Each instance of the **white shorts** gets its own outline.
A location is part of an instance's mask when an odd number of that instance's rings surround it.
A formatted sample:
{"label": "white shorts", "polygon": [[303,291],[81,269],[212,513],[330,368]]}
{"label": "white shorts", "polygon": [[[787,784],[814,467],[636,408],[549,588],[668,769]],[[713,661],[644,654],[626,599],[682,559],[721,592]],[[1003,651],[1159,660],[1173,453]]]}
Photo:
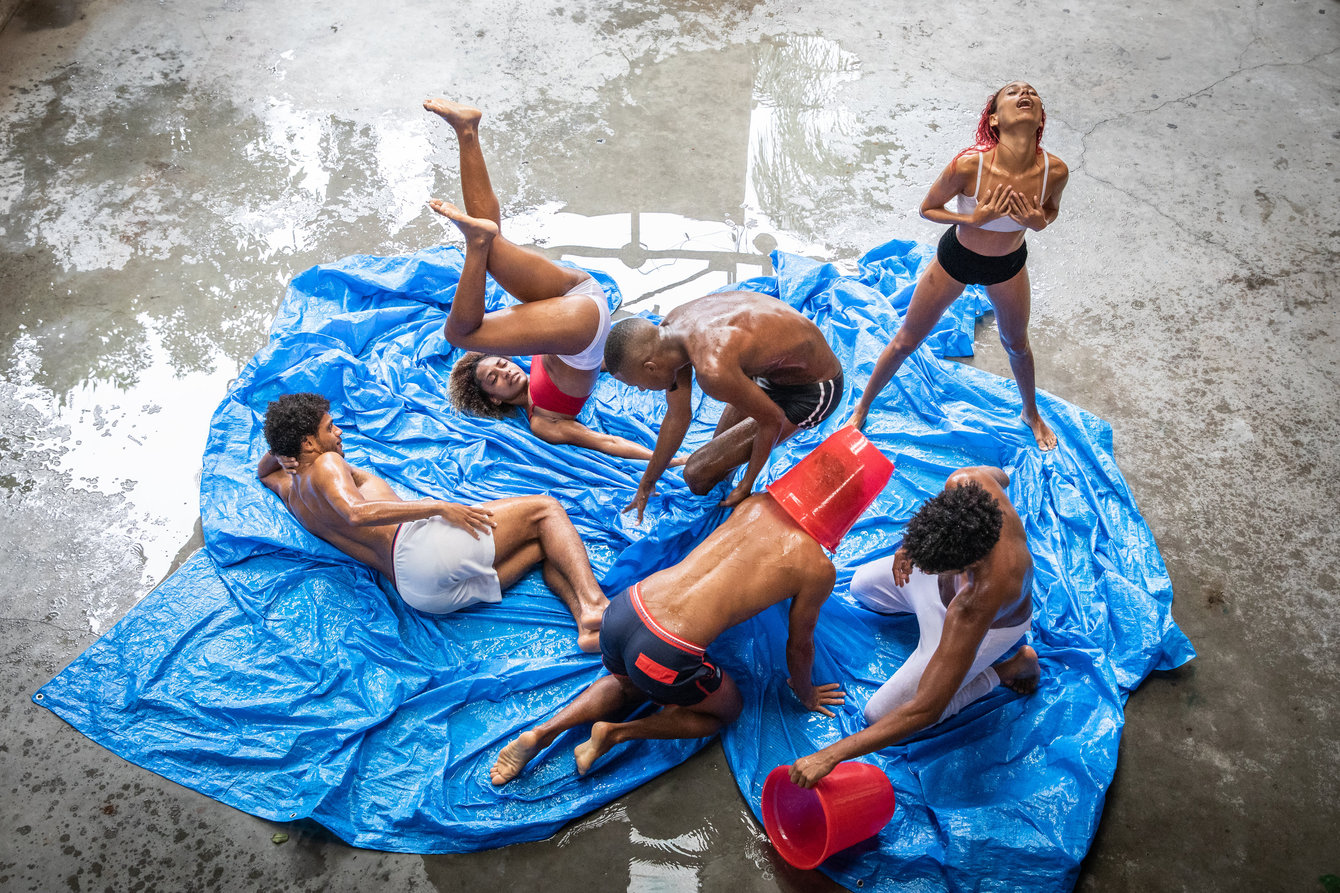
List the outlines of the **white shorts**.
{"label": "white shorts", "polygon": [[[920,635],[916,650],[893,675],[871,698],[865,709],[867,723],[873,723],[915,696],[923,674],[942,637],[947,609],[941,597],[937,577],[914,569],[906,586],[900,587],[893,582],[892,557],[884,557],[856,569],[851,585],[851,593],[862,605],[881,613],[915,613],[918,623]],[[978,648],[977,654],[960,687],[937,722],[943,721],[992,690],[1000,681],[993,667],[1030,630],[1031,618],[1020,624],[1005,628],[989,628]]]}
{"label": "white shorts", "polygon": [[492,532],[479,532],[479,540],[463,529],[450,524],[438,516],[401,524],[396,533],[393,548],[394,584],[403,601],[412,608],[431,614],[446,614],[475,603],[496,603],[502,599],[501,587],[493,563],[496,554]]}
{"label": "white shorts", "polygon": [[594,277],[589,276],[564,295],[582,294],[590,298],[599,307],[600,317],[598,330],[595,337],[583,351],[575,355],[555,355],[566,364],[575,369],[588,371],[600,368],[603,363],[604,353],[604,346],[610,332],[610,314],[609,305],[604,290]]}

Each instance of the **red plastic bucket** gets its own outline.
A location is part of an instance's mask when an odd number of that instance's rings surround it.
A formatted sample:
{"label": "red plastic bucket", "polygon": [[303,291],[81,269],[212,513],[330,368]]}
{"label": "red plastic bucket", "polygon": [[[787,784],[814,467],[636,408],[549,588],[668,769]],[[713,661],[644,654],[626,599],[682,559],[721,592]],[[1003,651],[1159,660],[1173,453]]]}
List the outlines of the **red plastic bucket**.
{"label": "red plastic bucket", "polygon": [[829,551],[835,551],[841,540],[887,484],[895,467],[856,427],[844,426],[827,438],[795,466],[765,488],[794,520]]}
{"label": "red plastic bucket", "polygon": [[768,774],[762,792],[762,812],[766,834],[784,860],[797,868],[812,870],[833,854],[877,834],[890,820],[895,810],[895,796],[891,782],[880,768],[868,764],[848,761],[840,763],[811,789],[802,788],[789,780],[790,765],[777,767]]}

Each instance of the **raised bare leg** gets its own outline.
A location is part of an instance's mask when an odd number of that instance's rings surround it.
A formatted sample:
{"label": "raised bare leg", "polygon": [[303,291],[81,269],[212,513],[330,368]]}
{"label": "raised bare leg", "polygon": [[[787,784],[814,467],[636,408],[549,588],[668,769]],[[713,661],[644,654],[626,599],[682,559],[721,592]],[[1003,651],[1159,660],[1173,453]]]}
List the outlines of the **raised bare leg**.
{"label": "raised bare leg", "polygon": [[1036,690],[1040,677],[1040,665],[1035,650],[1025,644],[1011,658],[993,665],[1001,684],[1021,694],[1031,694]]}
{"label": "raised bare leg", "polygon": [[931,264],[918,281],[901,325],[878,359],[862,394],[848,422],[859,430],[863,427],[874,400],[912,352],[922,343],[948,308],[962,293],[966,286],[947,274],[936,259]]}
{"label": "raised bare leg", "polygon": [[425,109],[441,117],[452,126],[457,135],[463,196],[467,212],[470,216],[490,219],[501,228],[500,204],[492,187],[479,140],[478,126],[483,113],[474,107],[440,98],[433,98],[422,103]]}
{"label": "raised bare leg", "polygon": [[490,772],[493,785],[502,785],[517,777],[537,754],[552,743],[557,736],[568,729],[612,717],[647,698],[625,678],[607,675],[599,678],[571,703],[549,720],[533,729],[523,733],[503,748]]}
{"label": "raised bare leg", "polygon": [[446,339],[455,346],[469,347],[474,345],[468,339],[478,331],[485,318],[486,273],[491,246],[498,235],[497,225],[490,220],[468,216],[455,206],[434,198],[428,203],[435,212],[451,220],[465,236],[466,250],[461,272],[444,331]]}
{"label": "raised bare leg", "polygon": [[[458,141],[462,189],[466,213],[472,217],[491,220],[501,228],[500,205],[491,183],[479,138],[479,123],[483,114],[477,108],[443,99],[430,99],[423,104],[425,109],[438,115],[454,128]],[[523,302],[536,301],[563,295],[587,277],[586,273],[555,264],[539,254],[521,247],[500,236],[489,256],[488,272],[507,292]]]}
{"label": "raised bare leg", "polygon": [[[758,425],[754,418],[746,417],[690,454],[685,467],[684,476],[691,492],[696,495],[704,495],[738,468],[748,462],[751,456]],[[788,421],[784,423],[778,439],[779,444],[791,437],[798,429]],[[728,413],[736,412],[738,417],[744,415],[728,405],[723,417]]]}
{"label": "raised bare leg", "polygon": [[1036,405],[1034,360],[1027,332],[1030,313],[1031,293],[1027,267],[1007,282],[986,287],[995,310],[1001,342],[1008,355],[1012,371],[1020,392],[1022,407],[1021,418],[1030,428],[1040,449],[1047,451],[1057,447],[1057,437],[1040,415]]}
{"label": "raised bare leg", "polygon": [[[495,529],[495,565],[502,580],[505,568],[518,577],[535,564],[532,556],[538,555],[546,581],[572,613],[578,628],[578,644],[581,650],[592,653],[599,650],[599,628],[608,602],[595,580],[584,545],[566,513],[555,499],[545,496],[529,496],[503,500],[488,504],[498,525]],[[531,558],[524,568],[515,566]]]}
{"label": "raised bare leg", "polygon": [[629,740],[702,738],[715,734],[723,727],[738,718],[742,708],[742,698],[732,679],[726,675],[720,688],[699,704],[688,707],[669,705],[648,716],[626,723],[600,721],[593,724],[590,738],[574,749],[578,772],[584,775],[596,760],[618,744]]}

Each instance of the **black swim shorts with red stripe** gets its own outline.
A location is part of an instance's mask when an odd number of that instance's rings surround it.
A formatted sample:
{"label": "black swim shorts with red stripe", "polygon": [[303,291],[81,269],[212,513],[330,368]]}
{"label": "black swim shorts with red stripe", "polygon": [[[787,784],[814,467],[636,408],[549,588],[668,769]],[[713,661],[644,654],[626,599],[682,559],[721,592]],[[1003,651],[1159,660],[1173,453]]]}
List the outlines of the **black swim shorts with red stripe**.
{"label": "black swim shorts with red stripe", "polygon": [[647,612],[640,595],[640,584],[636,584],[611,600],[602,620],[600,642],[603,664],[613,674],[627,677],[656,703],[689,706],[699,703],[719,688],[723,678],[722,671],[705,659],[705,649],[666,630]]}

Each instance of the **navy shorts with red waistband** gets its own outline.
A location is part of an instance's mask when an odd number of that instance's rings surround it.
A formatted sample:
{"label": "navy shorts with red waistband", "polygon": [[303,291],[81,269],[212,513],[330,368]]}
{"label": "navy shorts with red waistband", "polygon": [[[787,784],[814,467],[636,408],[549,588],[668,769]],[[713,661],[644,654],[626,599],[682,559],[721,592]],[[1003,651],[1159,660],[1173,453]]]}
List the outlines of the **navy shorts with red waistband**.
{"label": "navy shorts with red waistband", "polygon": [[647,612],[639,593],[639,583],[611,600],[602,620],[600,642],[603,664],[612,674],[626,677],[652,700],[663,705],[691,706],[704,700],[721,686],[723,675],[720,669],[705,659],[705,649],[664,629]]}

